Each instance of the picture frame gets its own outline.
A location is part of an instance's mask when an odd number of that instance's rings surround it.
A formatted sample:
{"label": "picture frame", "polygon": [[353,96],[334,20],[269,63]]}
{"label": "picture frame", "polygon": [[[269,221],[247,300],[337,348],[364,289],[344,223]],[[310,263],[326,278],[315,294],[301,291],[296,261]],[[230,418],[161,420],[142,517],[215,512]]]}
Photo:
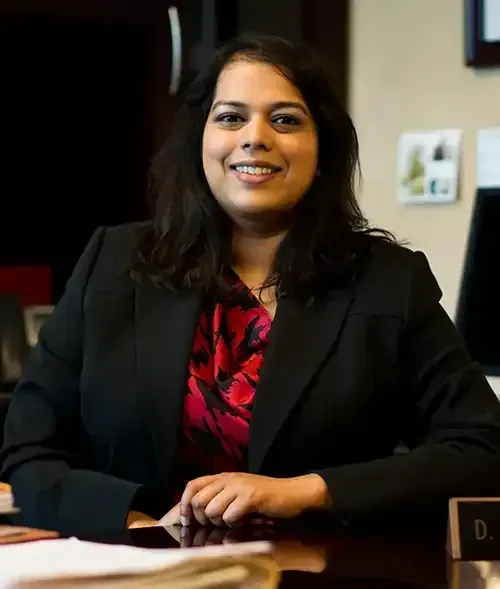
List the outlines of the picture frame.
{"label": "picture frame", "polygon": [[465,61],[467,66],[477,68],[483,68],[500,67],[500,0],[464,0],[465,30]]}

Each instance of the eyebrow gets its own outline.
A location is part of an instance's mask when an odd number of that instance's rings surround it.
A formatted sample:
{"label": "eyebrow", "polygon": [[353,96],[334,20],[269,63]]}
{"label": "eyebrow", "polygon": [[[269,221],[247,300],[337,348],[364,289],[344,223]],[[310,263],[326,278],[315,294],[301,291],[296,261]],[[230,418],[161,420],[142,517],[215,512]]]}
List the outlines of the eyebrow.
{"label": "eyebrow", "polygon": [[[272,111],[280,109],[288,108],[292,108],[300,110],[306,115],[309,116],[309,114],[303,104],[298,102],[290,101],[278,101],[270,104],[271,109]],[[221,106],[230,106],[236,108],[247,108],[248,106],[246,103],[238,101],[218,101],[213,104],[212,111]]]}

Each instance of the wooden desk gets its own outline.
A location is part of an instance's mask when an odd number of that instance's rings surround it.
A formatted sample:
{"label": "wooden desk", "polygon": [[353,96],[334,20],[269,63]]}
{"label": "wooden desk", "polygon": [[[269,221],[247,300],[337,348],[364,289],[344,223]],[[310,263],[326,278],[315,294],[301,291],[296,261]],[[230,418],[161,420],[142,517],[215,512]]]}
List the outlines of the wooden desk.
{"label": "wooden desk", "polygon": [[447,572],[450,562],[445,551],[445,530],[406,529],[375,532],[331,531],[308,525],[285,525],[275,529],[253,528],[225,531],[214,529],[193,529],[181,538],[179,528],[167,530],[160,528],[138,529],[98,537],[88,537],[82,539],[115,543],[122,543],[154,548],[165,548],[268,539],[276,544],[276,557],[283,572],[281,587],[291,589],[308,589],[332,587],[336,589],[433,589],[450,587]]}

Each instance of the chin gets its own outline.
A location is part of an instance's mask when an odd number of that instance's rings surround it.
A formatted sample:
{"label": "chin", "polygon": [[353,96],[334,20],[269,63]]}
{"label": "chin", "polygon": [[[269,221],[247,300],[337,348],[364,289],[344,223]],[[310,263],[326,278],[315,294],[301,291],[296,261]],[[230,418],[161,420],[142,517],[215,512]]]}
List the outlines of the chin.
{"label": "chin", "polygon": [[264,206],[239,206],[226,211],[234,224],[242,229],[246,228],[261,231],[281,232],[292,224],[293,208],[288,207],[284,208]]}
{"label": "chin", "polygon": [[292,203],[288,201],[283,201],[275,200],[271,201],[262,194],[263,198],[257,198],[231,199],[228,203],[228,209],[243,214],[276,214],[285,213],[294,208],[296,203]]}
{"label": "chin", "polygon": [[286,215],[290,212],[291,208],[272,207],[255,205],[257,206],[234,207],[231,211],[231,216],[238,217],[246,218],[261,217],[276,217]]}

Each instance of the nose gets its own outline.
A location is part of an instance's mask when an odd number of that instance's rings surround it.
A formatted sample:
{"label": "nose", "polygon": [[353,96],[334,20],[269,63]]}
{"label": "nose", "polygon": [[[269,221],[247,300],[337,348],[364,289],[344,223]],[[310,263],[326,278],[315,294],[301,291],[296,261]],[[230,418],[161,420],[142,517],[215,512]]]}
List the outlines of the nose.
{"label": "nose", "polygon": [[250,152],[262,150],[267,152],[272,149],[272,132],[269,128],[269,126],[265,120],[261,117],[254,117],[244,128],[242,141],[241,144],[242,149]]}

